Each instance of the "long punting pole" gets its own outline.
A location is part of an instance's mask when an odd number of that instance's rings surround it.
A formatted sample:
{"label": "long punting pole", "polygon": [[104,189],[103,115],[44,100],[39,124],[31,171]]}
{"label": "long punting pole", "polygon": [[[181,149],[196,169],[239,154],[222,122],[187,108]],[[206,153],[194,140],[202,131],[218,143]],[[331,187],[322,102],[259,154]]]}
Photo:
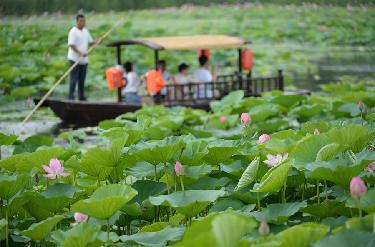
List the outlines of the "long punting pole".
{"label": "long punting pole", "polygon": [[[51,94],[55,89],[69,74],[78,64],[79,62],[79,60],[72,65],[70,67],[54,84],[50,89],[43,97],[33,109],[25,118],[22,123],[23,124],[25,124],[31,117],[35,112]],[[121,20],[115,24],[105,33],[101,36],[101,39],[105,39],[111,32],[123,22],[123,20]],[[94,45],[90,47],[87,53],[87,55],[91,52],[97,47],[99,43],[95,43]]]}

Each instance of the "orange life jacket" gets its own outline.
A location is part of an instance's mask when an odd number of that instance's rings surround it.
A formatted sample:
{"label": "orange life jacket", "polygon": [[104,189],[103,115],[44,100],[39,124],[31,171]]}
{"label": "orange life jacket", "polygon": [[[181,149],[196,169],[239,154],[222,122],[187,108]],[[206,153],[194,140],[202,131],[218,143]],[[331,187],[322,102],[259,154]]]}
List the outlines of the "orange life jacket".
{"label": "orange life jacket", "polygon": [[146,86],[148,94],[155,94],[159,92],[165,85],[165,81],[164,81],[162,71],[152,70],[146,73]]}
{"label": "orange life jacket", "polygon": [[108,89],[111,90],[124,87],[125,86],[125,82],[123,78],[123,70],[119,67],[113,67],[106,69],[106,78],[108,85]]}

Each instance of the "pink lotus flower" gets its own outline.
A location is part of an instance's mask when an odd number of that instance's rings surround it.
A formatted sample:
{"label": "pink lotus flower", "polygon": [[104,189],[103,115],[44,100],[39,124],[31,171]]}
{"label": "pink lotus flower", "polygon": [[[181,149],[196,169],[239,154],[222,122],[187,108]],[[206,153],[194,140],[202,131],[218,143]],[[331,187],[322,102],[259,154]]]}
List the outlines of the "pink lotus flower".
{"label": "pink lotus flower", "polygon": [[250,124],[251,120],[250,114],[248,113],[242,113],[241,116],[241,124],[245,127],[246,127]]}
{"label": "pink lotus flower", "polygon": [[259,144],[269,141],[271,138],[272,137],[266,134],[262,134],[259,138],[258,140],[258,144]]}
{"label": "pink lotus flower", "polygon": [[350,192],[352,197],[354,198],[358,198],[366,194],[367,190],[366,186],[362,179],[359,177],[353,177],[350,183]]}
{"label": "pink lotus flower", "polygon": [[57,159],[51,159],[49,163],[49,166],[43,165],[42,167],[47,174],[44,175],[46,178],[55,179],[61,176],[65,177],[70,175],[68,174],[70,173],[65,173],[64,170],[64,168],[60,161]]}
{"label": "pink lotus flower", "polygon": [[182,165],[179,161],[176,161],[175,168],[175,172],[176,176],[180,176],[184,174],[184,169]]}
{"label": "pink lotus flower", "polygon": [[74,217],[75,221],[79,223],[79,222],[83,222],[88,220],[88,215],[81,213],[78,212],[74,214]]}
{"label": "pink lotus flower", "polygon": [[315,135],[319,135],[320,133],[319,129],[315,128],[313,134]]}
{"label": "pink lotus flower", "polygon": [[225,115],[221,115],[219,119],[221,123],[226,123],[227,121],[227,117]]}
{"label": "pink lotus flower", "polygon": [[266,221],[262,221],[259,226],[259,229],[258,230],[260,235],[264,236],[269,234],[270,230],[269,226]]}
{"label": "pink lotus flower", "polygon": [[267,160],[262,161],[269,167],[271,167],[279,165],[285,161],[288,157],[288,153],[286,153],[283,155],[279,154],[275,155],[268,154],[267,156]]}
{"label": "pink lotus flower", "polygon": [[375,170],[375,161],[374,161],[368,165],[367,170],[369,173],[373,174]]}

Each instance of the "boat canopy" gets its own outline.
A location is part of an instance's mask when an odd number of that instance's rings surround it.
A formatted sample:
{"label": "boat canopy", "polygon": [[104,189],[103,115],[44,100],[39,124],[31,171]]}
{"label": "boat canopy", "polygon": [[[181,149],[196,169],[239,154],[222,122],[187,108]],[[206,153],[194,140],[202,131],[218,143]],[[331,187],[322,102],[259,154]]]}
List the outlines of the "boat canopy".
{"label": "boat canopy", "polygon": [[227,48],[240,48],[247,44],[252,43],[250,42],[238,37],[229,36],[225,35],[195,35],[193,36],[185,36],[163,37],[138,38],[134,39],[115,41],[108,44],[107,46],[112,47],[119,47],[125,45],[142,45],[152,49],[156,51],[161,50],[179,50],[202,49]]}

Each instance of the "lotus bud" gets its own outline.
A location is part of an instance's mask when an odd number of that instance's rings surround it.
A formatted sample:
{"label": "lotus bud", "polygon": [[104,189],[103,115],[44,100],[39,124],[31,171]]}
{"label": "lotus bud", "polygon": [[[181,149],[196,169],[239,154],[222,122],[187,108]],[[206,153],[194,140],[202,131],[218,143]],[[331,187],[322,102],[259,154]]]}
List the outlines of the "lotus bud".
{"label": "lotus bud", "polygon": [[266,134],[262,134],[259,138],[258,140],[258,144],[259,144],[269,141],[271,138],[272,137]]}
{"label": "lotus bud", "polygon": [[223,122],[223,124],[227,122],[227,117],[225,115],[221,115],[219,119],[222,124]]}
{"label": "lotus bud", "polygon": [[180,176],[184,174],[184,169],[182,165],[179,161],[176,161],[175,168],[175,172],[176,176]]}
{"label": "lotus bud", "polygon": [[374,161],[368,165],[367,170],[368,172],[372,174],[373,172],[374,174],[375,168],[375,161]]}
{"label": "lotus bud", "polygon": [[357,105],[358,105],[359,110],[362,112],[365,110],[365,105],[363,101],[359,101]]}
{"label": "lotus bud", "polygon": [[313,133],[315,134],[313,135],[319,135],[320,134],[320,130],[316,128],[315,128]]}
{"label": "lotus bud", "polygon": [[74,217],[75,221],[79,223],[79,222],[83,222],[88,220],[88,215],[81,213],[78,212],[74,214]]}
{"label": "lotus bud", "polygon": [[359,198],[364,195],[366,194],[367,190],[365,183],[363,181],[360,177],[353,177],[350,183],[350,192],[352,197],[355,198]]}
{"label": "lotus bud", "polygon": [[268,225],[266,221],[262,221],[259,226],[259,234],[263,236],[268,235],[270,231],[269,225]]}
{"label": "lotus bud", "polygon": [[251,120],[250,114],[248,113],[242,113],[241,116],[241,124],[245,127],[246,127],[250,124]]}

